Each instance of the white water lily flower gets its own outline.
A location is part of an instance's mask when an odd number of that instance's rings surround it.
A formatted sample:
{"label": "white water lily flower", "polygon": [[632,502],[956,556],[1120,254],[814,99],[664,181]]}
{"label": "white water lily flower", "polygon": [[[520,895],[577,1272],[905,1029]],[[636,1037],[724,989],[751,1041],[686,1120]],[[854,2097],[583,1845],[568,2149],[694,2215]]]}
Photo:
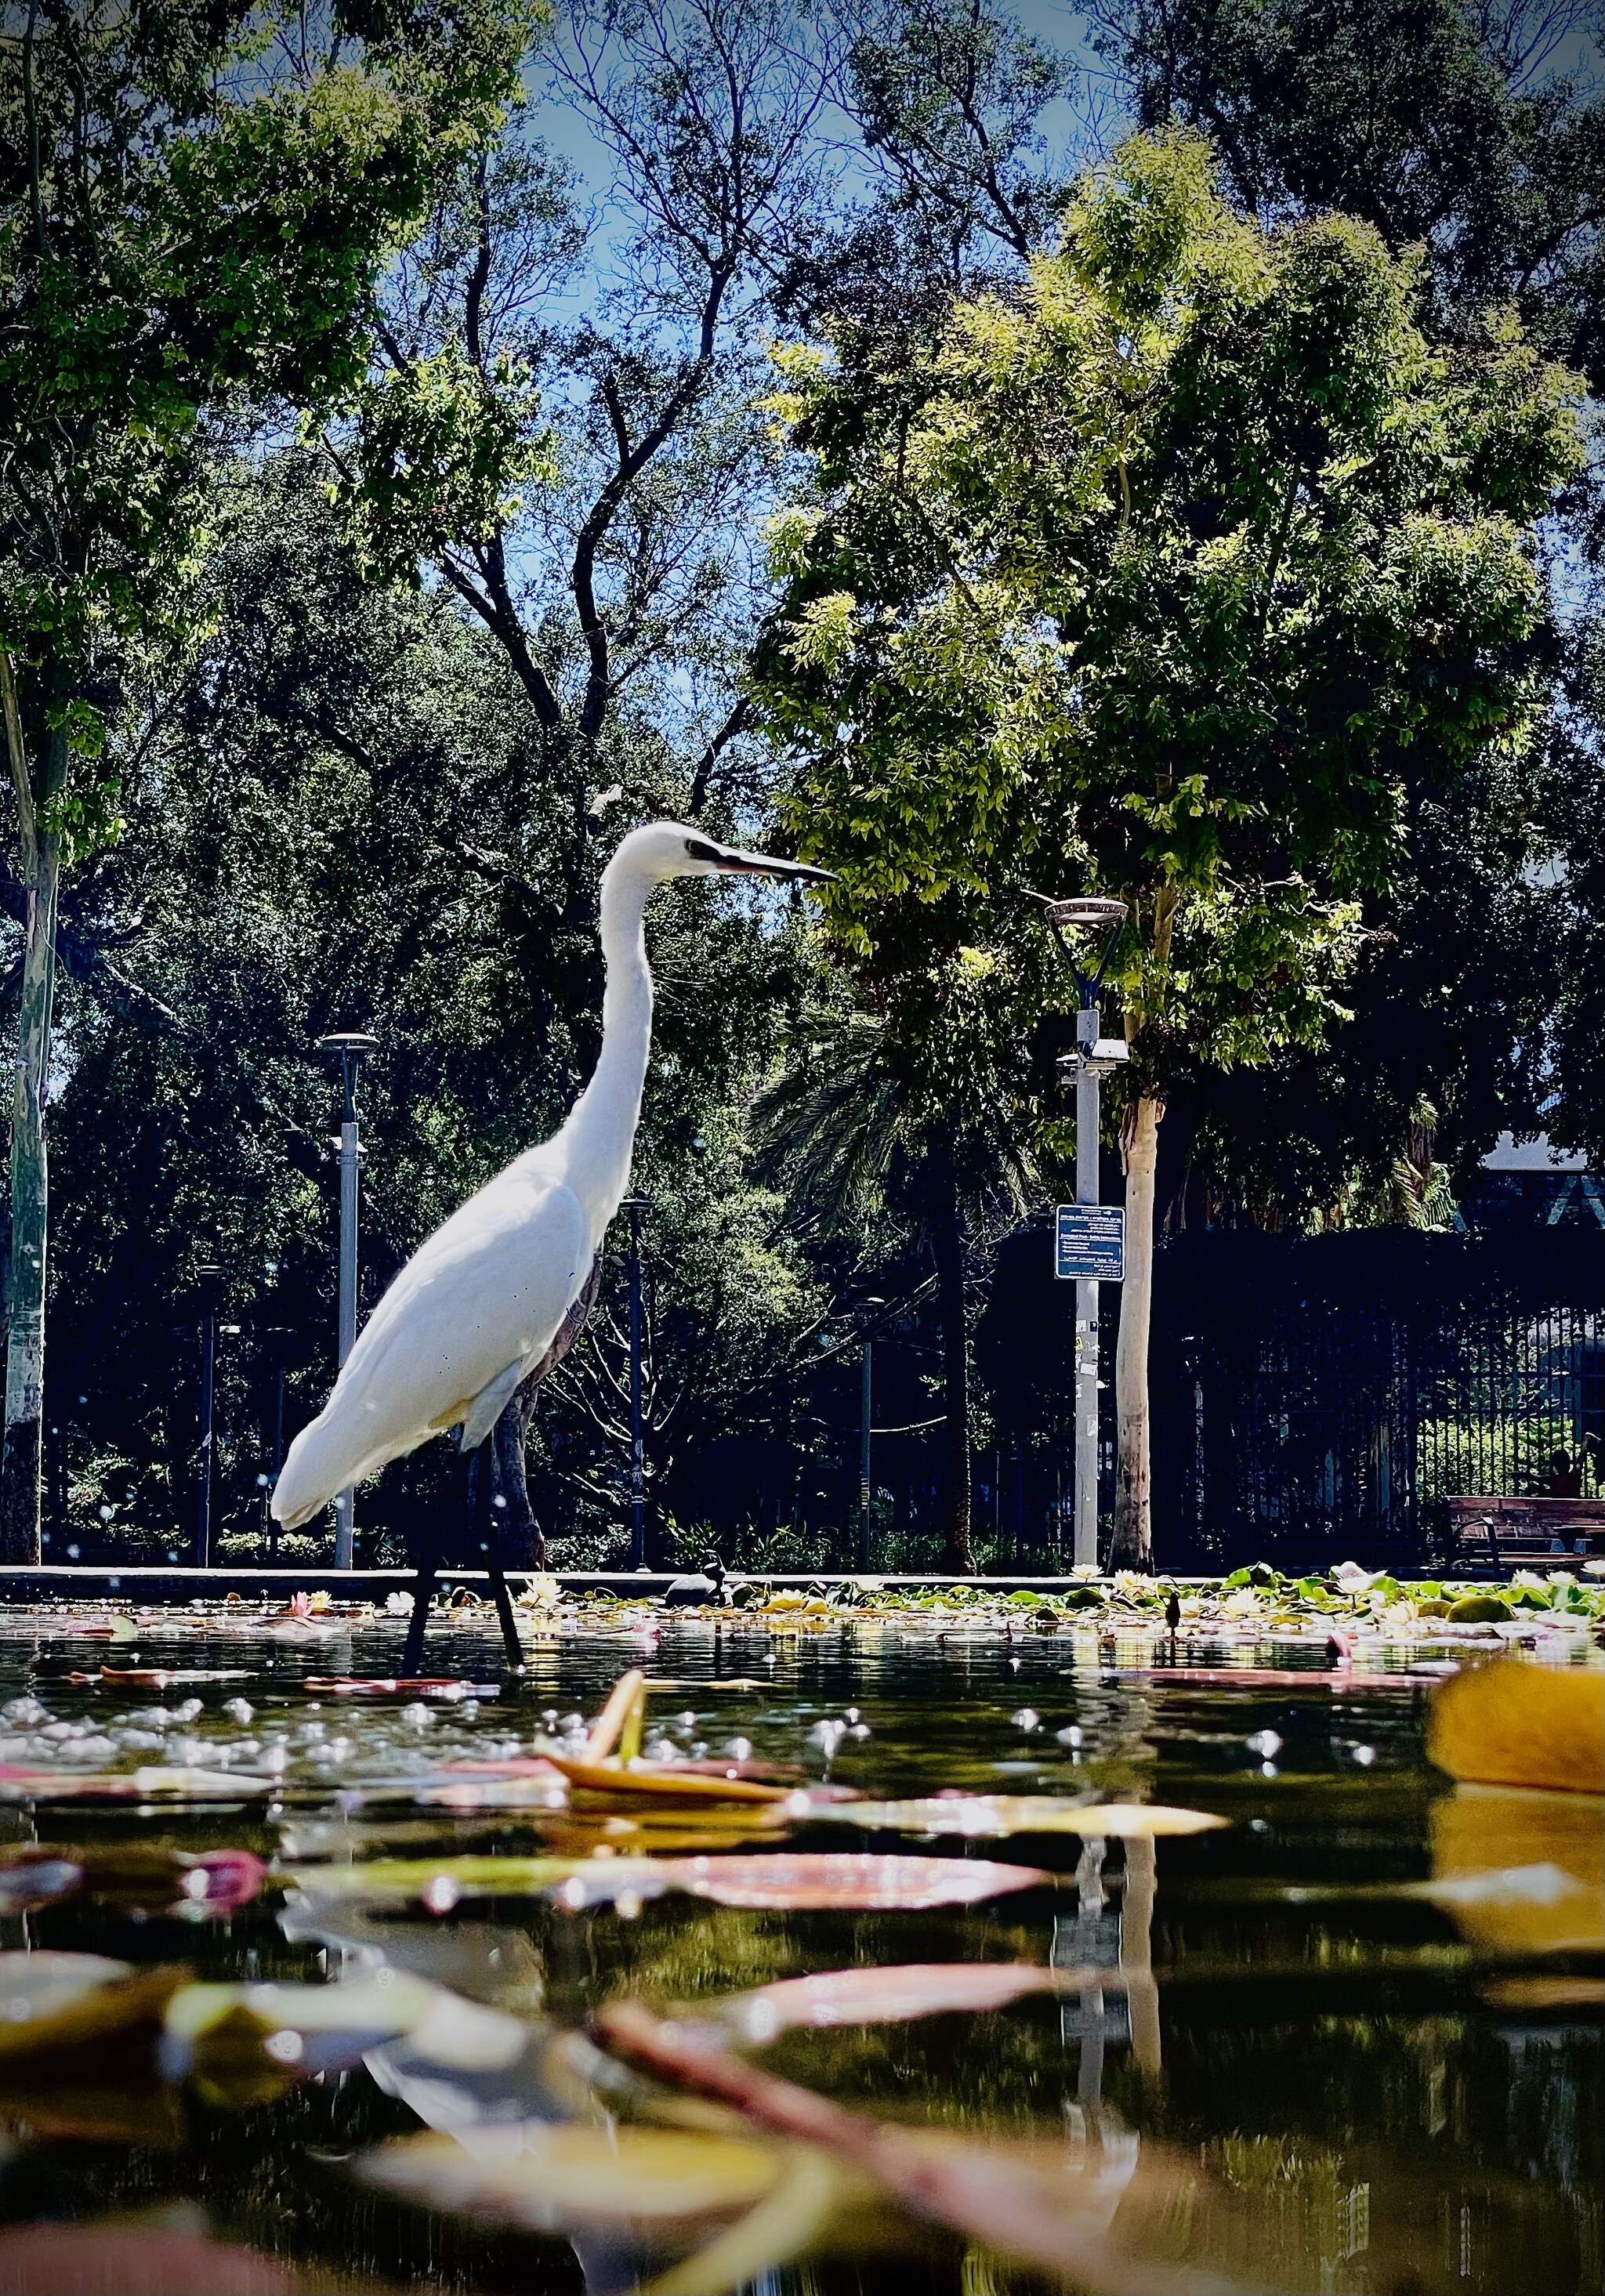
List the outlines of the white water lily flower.
{"label": "white water lily flower", "polygon": [[1347,1561],[1336,1566],[1330,1575],[1334,1584],[1345,1594],[1356,1595],[1370,1587],[1380,1573],[1367,1571],[1352,1561]]}

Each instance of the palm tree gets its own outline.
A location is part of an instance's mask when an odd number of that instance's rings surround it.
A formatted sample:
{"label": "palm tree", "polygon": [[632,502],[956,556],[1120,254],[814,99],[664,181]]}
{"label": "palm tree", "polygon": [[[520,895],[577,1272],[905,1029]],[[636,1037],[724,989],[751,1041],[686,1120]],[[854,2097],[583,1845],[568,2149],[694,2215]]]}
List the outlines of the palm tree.
{"label": "palm tree", "polygon": [[1001,1218],[1019,1217],[1038,1192],[1035,1167],[1011,1122],[1012,1101],[989,1075],[981,1088],[932,1103],[923,1065],[888,1020],[860,1011],[816,1014],[796,1034],[786,1071],[754,1104],[755,1132],[761,1175],[787,1193],[800,1225],[819,1233],[852,1234],[876,1210],[893,1207],[909,1216],[931,1258],[942,1348],[944,1411],[940,1512],[945,1567],[960,1575],[975,1571],[970,1530],[970,1398],[966,1277],[971,1249],[995,1236]]}

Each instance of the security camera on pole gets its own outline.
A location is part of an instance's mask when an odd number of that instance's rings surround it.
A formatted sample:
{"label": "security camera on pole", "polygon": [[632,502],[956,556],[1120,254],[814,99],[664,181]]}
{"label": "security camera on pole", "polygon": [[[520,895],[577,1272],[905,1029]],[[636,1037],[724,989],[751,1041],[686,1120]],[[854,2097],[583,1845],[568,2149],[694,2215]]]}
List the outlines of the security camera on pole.
{"label": "security camera on pole", "polygon": [[[1055,1208],[1055,1275],[1076,1283],[1074,1562],[1077,1568],[1097,1567],[1097,1560],[1099,1281],[1124,1279],[1124,1211],[1100,1204],[1100,1086],[1101,1076],[1128,1060],[1125,1038],[1102,1037],[1097,996],[1128,907],[1121,899],[1091,897],[1047,903],[1046,918],[1077,985],[1077,1048],[1060,1063],[1073,1071],[1076,1098],[1077,1175],[1076,1203]],[[1068,935],[1099,947],[1095,968],[1087,971]]]}

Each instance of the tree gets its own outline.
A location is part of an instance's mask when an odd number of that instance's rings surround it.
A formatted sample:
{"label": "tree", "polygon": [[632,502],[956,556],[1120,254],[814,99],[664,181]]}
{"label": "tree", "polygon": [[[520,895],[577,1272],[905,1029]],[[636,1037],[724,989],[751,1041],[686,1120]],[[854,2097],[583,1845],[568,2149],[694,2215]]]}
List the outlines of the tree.
{"label": "tree", "polygon": [[[1435,340],[1480,344],[1490,308],[1514,304],[1537,346],[1580,368],[1596,396],[1605,381],[1605,90],[1587,53],[1599,17],[1592,0],[1478,6],[1462,0],[1139,0],[1100,12],[1101,45],[1145,123],[1182,120],[1208,134],[1232,200],[1266,221],[1340,209],[1372,221],[1396,251],[1418,249],[1424,273],[1417,320]],[[1298,1114],[1297,1144],[1278,1136],[1283,1103],[1251,1074],[1191,1081],[1175,1094],[1165,1138],[1175,1210],[1183,1190],[1257,1218],[1339,1218],[1378,1186],[1422,1095],[1440,1105],[1453,1159],[1464,1169],[1504,1130],[1586,1136],[1589,1069],[1567,1045],[1568,1015],[1589,997],[1585,944],[1601,931],[1600,885],[1576,824],[1596,800],[1601,723],[1585,664],[1586,634],[1601,587],[1598,457],[1548,515],[1538,539],[1551,566],[1551,709],[1544,734],[1519,767],[1494,758],[1412,806],[1406,865],[1367,912],[1371,935],[1348,989],[1355,1017],[1338,1049],[1300,1056],[1285,1098]]]}
{"label": "tree", "polygon": [[764,712],[797,765],[787,814],[807,847],[842,872],[827,915],[860,966],[940,925],[979,940],[987,906],[1009,885],[1120,892],[1131,911],[1114,963],[1132,1054],[1124,1111],[1129,1245],[1118,1374],[1119,1549],[1150,1554],[1145,1341],[1157,1129],[1169,1078],[1196,1059],[1219,1068],[1265,1062],[1326,1032],[1355,953],[1363,901],[1396,871],[1408,783],[1454,781],[1471,758],[1525,740],[1539,691],[1528,645],[1543,606],[1526,528],[1577,465],[1572,378],[1542,361],[1507,317],[1478,352],[1435,354],[1413,320],[1415,274],[1366,226],[1333,217],[1273,232],[1228,212],[1201,140],[1137,137],[1077,190],[1056,253],[1034,259],[1021,296],[961,300],[929,364],[913,373],[791,353],[784,411],[815,463],[814,487],[775,531],[786,589],[757,671]]}
{"label": "tree", "polygon": [[522,40],[521,22],[488,0],[442,17],[388,0],[355,0],[315,32],[299,10],[265,12],[235,0],[166,0],[140,10],[36,0],[0,53],[0,105],[9,152],[0,240],[0,545],[6,601],[0,632],[0,699],[20,840],[26,947],[11,1128],[12,1253],[4,1437],[0,1465],[0,1552],[15,1559],[37,1553],[48,1195],[44,1104],[50,1065],[59,879],[63,858],[115,832],[120,747],[107,741],[119,700],[147,702],[207,619],[198,578],[211,509],[201,447],[207,433],[255,406],[315,407],[357,381],[368,351],[374,278],[388,255],[424,215],[434,174],[462,144],[489,133]]}

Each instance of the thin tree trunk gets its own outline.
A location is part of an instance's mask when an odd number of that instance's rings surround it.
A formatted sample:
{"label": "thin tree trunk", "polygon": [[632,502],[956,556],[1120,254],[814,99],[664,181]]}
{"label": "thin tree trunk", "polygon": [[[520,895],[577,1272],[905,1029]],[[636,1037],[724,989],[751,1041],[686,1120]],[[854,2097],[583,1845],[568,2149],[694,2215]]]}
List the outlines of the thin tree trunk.
{"label": "thin tree trunk", "polygon": [[[59,839],[38,822],[10,659],[0,652],[0,703],[4,712],[7,760],[17,803],[27,908],[17,1054],[13,1070],[10,1136],[12,1226],[4,1436],[0,1443],[0,1560],[37,1562],[40,1550],[45,1316],[47,1265],[48,1171],[44,1106],[53,1018],[56,914],[60,858]],[[47,797],[65,776],[65,736],[51,733],[40,795]]]}
{"label": "thin tree trunk", "polygon": [[929,1233],[937,1277],[937,1299],[942,1330],[945,1420],[942,1442],[941,1527],[944,1538],[944,1568],[958,1575],[973,1575],[975,1568],[970,1533],[970,1471],[969,1449],[969,1376],[964,1292],[965,1248],[952,1154],[943,1146],[933,1152],[929,1201]]}
{"label": "thin tree trunk", "polygon": [[1131,1119],[1126,1161],[1126,1273],[1122,1288],[1115,1373],[1118,1432],[1117,1479],[1111,1565],[1145,1570],[1152,1564],[1149,1374],[1158,1126],[1162,1111],[1157,1099],[1145,1095],[1137,1100]]}

